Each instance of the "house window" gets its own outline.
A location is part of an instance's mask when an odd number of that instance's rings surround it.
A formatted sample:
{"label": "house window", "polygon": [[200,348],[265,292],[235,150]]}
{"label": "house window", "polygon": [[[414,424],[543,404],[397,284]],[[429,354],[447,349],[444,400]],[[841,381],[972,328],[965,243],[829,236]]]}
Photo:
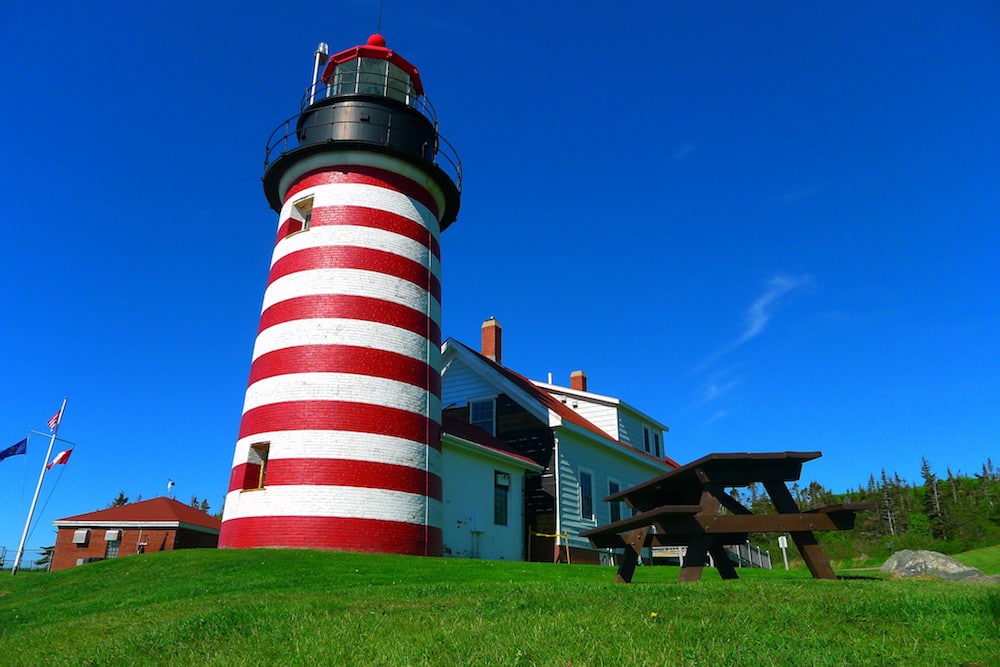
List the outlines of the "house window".
{"label": "house window", "polygon": [[[617,501],[615,502],[610,502],[610,518],[611,522],[615,522],[621,520],[621,503]],[[608,487],[609,496],[617,493],[621,490],[618,482],[609,480]]]}
{"label": "house window", "polygon": [[119,540],[114,540],[106,542],[105,558],[117,558],[119,553],[121,541]]}
{"label": "house window", "polygon": [[80,529],[74,531],[73,538],[73,543],[78,546],[85,546],[89,543],[90,529]]}
{"label": "house window", "polygon": [[494,471],[494,525],[508,526],[509,493],[511,482],[511,478],[510,474],[498,471]]}
{"label": "house window", "polygon": [[469,406],[469,423],[482,429],[491,435],[495,435],[495,400],[491,397],[490,399],[470,401]]}
{"label": "house window", "polygon": [[646,453],[650,453],[651,450],[650,445],[650,432],[648,427],[643,426],[643,433],[644,449]]}
{"label": "house window", "polygon": [[252,444],[249,449],[247,462],[244,475],[243,490],[255,490],[264,488],[265,484],[269,453],[269,443],[265,442]]}
{"label": "house window", "polygon": [[593,505],[593,478],[591,473],[581,470],[579,474],[580,498],[580,506],[581,518],[590,519],[594,518]]}
{"label": "house window", "polygon": [[286,237],[296,233],[306,231],[310,228],[313,205],[313,197],[308,197],[295,202],[294,201],[290,214]]}
{"label": "house window", "polygon": [[655,456],[658,458],[662,457],[661,451],[660,436],[659,432],[653,432],[653,440]]}

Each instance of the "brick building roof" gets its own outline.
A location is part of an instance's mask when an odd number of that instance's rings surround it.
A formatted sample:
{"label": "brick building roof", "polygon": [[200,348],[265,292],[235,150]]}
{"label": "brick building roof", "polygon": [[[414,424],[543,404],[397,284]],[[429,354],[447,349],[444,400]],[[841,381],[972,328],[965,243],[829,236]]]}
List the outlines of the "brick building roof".
{"label": "brick building roof", "polygon": [[218,531],[221,526],[221,521],[195,508],[173,499],[165,497],[158,497],[152,499],[59,519],[53,522],[56,527],[86,525],[127,525],[142,526],[154,524],[173,524],[189,526]]}

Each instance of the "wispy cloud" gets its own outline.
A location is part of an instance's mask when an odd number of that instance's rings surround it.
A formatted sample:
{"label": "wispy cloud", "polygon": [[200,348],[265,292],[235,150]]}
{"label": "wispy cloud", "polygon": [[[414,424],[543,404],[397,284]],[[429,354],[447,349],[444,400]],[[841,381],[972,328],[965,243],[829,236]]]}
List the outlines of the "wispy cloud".
{"label": "wispy cloud", "polygon": [[691,154],[696,148],[696,144],[689,142],[685,142],[673,150],[673,158],[676,160],[680,160]]}
{"label": "wispy cloud", "polygon": [[694,374],[702,372],[721,357],[763,333],[779,308],[787,299],[792,292],[798,291],[812,284],[813,280],[809,274],[797,275],[775,274],[767,281],[763,293],[754,300],[746,312],[744,329],[739,336],[715,351],[690,372]]}
{"label": "wispy cloud", "polygon": [[740,383],[740,379],[723,379],[715,377],[702,387],[698,402],[700,406],[716,400],[727,394]]}
{"label": "wispy cloud", "polygon": [[763,294],[755,300],[748,310],[746,327],[742,335],[735,341],[734,346],[739,345],[762,333],[770,321],[783,298],[793,291],[806,286],[812,282],[811,275],[793,276],[779,274],[770,278]]}
{"label": "wispy cloud", "polygon": [[715,422],[723,418],[728,415],[728,411],[724,410],[717,410],[713,415],[703,422],[702,426],[706,426]]}

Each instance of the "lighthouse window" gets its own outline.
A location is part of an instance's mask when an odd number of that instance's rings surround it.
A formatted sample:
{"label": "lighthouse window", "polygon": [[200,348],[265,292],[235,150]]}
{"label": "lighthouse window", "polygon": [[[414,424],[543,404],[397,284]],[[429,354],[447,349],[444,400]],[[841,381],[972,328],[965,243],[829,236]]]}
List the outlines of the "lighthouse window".
{"label": "lighthouse window", "polygon": [[243,484],[243,490],[250,490],[263,489],[265,485],[269,453],[269,443],[264,442],[252,444],[249,449]]}
{"label": "lighthouse window", "polygon": [[388,61],[369,58],[359,58],[358,92],[365,94],[386,95],[386,86],[388,75],[387,69],[389,65]]}
{"label": "lighthouse window", "polygon": [[339,94],[352,93],[356,92],[357,76],[357,61],[353,60],[337,66],[335,70],[333,88],[333,94]]}
{"label": "lighthouse window", "polygon": [[308,197],[294,203],[290,212],[290,217],[287,228],[286,237],[299,232],[308,230],[310,226],[313,204],[313,197]]}
{"label": "lighthouse window", "polygon": [[411,82],[410,78],[404,71],[394,64],[388,63],[388,78],[386,96],[395,100],[409,104],[411,91]]}

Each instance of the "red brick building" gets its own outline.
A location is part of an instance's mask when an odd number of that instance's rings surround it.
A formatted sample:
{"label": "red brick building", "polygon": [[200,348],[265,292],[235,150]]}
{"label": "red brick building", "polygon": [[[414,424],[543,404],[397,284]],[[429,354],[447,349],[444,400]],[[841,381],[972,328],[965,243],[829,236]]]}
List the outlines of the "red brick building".
{"label": "red brick building", "polygon": [[57,538],[51,564],[51,570],[63,569],[93,561],[141,553],[190,548],[216,548],[221,524],[220,520],[166,496],[60,519],[53,522],[57,529]]}

